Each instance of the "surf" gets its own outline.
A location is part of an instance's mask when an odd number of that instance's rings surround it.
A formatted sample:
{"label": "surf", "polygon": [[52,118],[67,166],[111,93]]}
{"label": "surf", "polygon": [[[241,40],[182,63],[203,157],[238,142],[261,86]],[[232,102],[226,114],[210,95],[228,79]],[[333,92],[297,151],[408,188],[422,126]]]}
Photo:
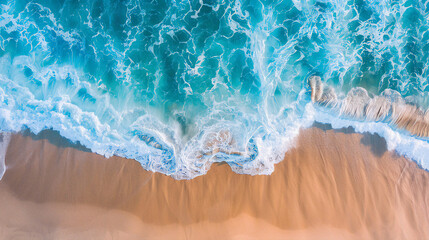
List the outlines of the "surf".
{"label": "surf", "polygon": [[[27,129],[36,134],[45,129],[52,129],[73,142],[80,143],[94,152],[109,157],[115,155],[137,160],[146,170],[163,173],[178,179],[188,179],[205,174],[213,163],[226,162],[235,172],[245,174],[271,174],[288,149],[292,148],[300,129],[310,127],[314,121],[324,121],[341,126],[349,124],[361,131],[372,131],[377,124],[386,138],[392,135],[389,147],[424,164],[426,158],[415,151],[426,152],[429,99],[426,44],[429,12],[425,5],[411,1],[397,2],[383,1],[349,2],[329,0],[305,2],[293,1],[269,2],[225,1],[221,2],[199,1],[82,1],[79,6],[72,2],[54,2],[10,0],[0,4],[0,131],[17,132]],[[409,146],[414,140],[419,149]]]}

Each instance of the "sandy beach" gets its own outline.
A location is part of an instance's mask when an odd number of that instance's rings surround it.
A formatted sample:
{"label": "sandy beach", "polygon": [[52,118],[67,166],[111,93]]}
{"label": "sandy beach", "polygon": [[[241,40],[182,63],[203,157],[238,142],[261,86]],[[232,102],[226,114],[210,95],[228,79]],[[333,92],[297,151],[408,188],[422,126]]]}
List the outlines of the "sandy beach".
{"label": "sandy beach", "polygon": [[146,171],[134,160],[113,157],[108,159],[67,143],[64,139],[54,138],[45,132],[36,136],[17,134],[12,136],[6,155],[6,172],[0,183],[0,239],[426,239],[429,235],[429,190],[429,173],[421,169],[413,162],[388,151],[385,140],[377,135],[354,133],[353,129],[331,129],[328,125],[316,124],[312,128],[301,131],[294,148],[287,152],[283,161],[277,164],[272,175],[255,176],[235,174],[227,164],[213,165],[207,174],[191,180],[176,180],[166,175]]}

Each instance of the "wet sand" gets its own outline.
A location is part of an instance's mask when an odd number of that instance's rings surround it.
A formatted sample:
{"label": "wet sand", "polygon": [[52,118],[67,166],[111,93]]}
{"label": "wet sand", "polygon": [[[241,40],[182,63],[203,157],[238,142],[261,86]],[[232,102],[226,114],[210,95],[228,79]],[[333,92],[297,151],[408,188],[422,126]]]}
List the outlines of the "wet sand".
{"label": "wet sand", "polygon": [[385,140],[377,135],[354,133],[351,129],[333,130],[326,125],[316,124],[315,127],[301,131],[294,148],[285,154],[285,160],[276,165],[274,173],[268,176],[253,176],[236,174],[225,164],[213,165],[208,174],[189,180],[178,181],[164,175],[143,170],[136,161],[117,157],[108,159],[81,149],[69,147],[57,139],[25,136],[18,134],[12,136],[6,155],[6,172],[0,183],[0,239],[425,239],[429,238],[429,173],[421,169],[415,163],[386,150]]}

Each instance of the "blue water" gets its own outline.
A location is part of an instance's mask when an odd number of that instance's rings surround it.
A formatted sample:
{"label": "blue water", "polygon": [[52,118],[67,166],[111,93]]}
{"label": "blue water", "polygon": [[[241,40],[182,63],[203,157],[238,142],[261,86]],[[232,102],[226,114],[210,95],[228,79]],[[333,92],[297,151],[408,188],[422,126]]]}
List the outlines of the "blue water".
{"label": "blue water", "polygon": [[[44,129],[54,129],[70,140],[79,142],[97,153],[107,156],[117,155],[138,160],[145,169],[164,173],[179,179],[190,178],[206,173],[213,162],[226,161],[236,172],[250,174],[270,174],[302,127],[309,127],[314,120],[333,122],[341,120],[338,116],[320,117],[317,112],[322,111],[311,103],[307,78],[315,74],[321,76],[324,83],[334,87],[339,97],[344,96],[354,87],[362,87],[371,94],[379,95],[386,89],[397,91],[405,98],[424,109],[429,106],[429,1],[350,1],[336,0],[304,1],[204,0],[196,1],[70,0],[46,1],[0,0],[0,131],[18,131],[27,128],[36,133]],[[426,139],[417,139],[401,153],[414,157],[416,150],[411,145],[427,146]],[[413,138],[386,125],[391,134]],[[391,148],[401,151],[400,145],[389,142]]]}

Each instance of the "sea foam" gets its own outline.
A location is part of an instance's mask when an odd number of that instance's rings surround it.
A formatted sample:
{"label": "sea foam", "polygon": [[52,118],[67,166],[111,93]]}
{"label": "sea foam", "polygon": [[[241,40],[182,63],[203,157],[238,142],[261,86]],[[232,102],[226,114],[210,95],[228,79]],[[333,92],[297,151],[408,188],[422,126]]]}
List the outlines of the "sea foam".
{"label": "sea foam", "polygon": [[4,132],[2,133],[0,133],[0,180],[2,179],[7,168],[5,161],[5,158],[8,145],[10,141],[11,135],[10,133]]}

